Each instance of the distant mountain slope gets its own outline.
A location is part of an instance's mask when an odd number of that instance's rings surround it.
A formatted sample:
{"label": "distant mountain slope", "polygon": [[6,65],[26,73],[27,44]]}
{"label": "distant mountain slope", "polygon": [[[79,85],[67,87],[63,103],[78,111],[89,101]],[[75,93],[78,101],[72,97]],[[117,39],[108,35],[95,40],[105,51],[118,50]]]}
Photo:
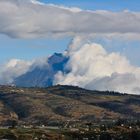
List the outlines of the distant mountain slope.
{"label": "distant mountain slope", "polygon": [[70,120],[92,121],[96,119],[107,119],[128,118],[135,118],[140,119],[140,96],[123,94],[111,92],[103,92],[86,90],[78,87],[68,86],[55,86],[47,88],[19,88],[13,87],[1,86],[0,89],[0,122],[1,124],[10,120],[15,119],[21,123],[34,124],[40,124],[59,123],[64,122]]}
{"label": "distant mountain slope", "polygon": [[[52,86],[52,84],[55,74],[59,71],[64,71],[64,66],[67,62],[68,60],[69,59],[61,54],[57,53],[56,53],[47,59],[49,60],[47,62],[46,60],[46,65],[40,66],[38,66],[38,65],[33,68],[29,71],[23,75],[15,79],[14,83],[16,86],[25,87],[37,87],[35,86],[41,87]],[[47,64],[48,62],[48,66]]]}

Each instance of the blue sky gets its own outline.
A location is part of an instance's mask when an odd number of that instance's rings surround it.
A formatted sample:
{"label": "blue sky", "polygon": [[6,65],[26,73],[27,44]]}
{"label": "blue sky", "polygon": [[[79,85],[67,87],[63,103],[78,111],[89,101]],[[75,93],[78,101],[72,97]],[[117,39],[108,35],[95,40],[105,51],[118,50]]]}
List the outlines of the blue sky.
{"label": "blue sky", "polygon": [[[12,58],[15,58],[29,60],[36,58],[43,57],[54,53],[55,52],[62,52],[66,49],[72,38],[68,37],[63,38],[59,39],[50,39],[46,38],[40,39],[37,38],[33,39],[14,39],[1,34],[0,37],[0,63],[2,63]],[[136,11],[140,11],[140,1],[138,0],[39,0],[42,2],[47,3],[51,3],[59,5],[62,5],[70,7],[78,7],[82,9],[91,10],[101,10],[120,11],[128,9],[126,10]],[[139,41],[135,41],[129,42],[117,40],[115,41],[107,42],[103,40],[96,40],[97,43],[100,43],[105,46],[106,49],[111,52],[114,51],[119,52],[124,55],[128,57],[131,62],[132,63],[140,66],[140,62],[137,60],[140,59],[139,53],[140,51],[140,43]],[[116,47],[111,47],[112,45]]]}
{"label": "blue sky", "polygon": [[14,39],[4,35],[0,35],[0,63],[4,63],[10,59],[14,59],[12,58],[18,59],[33,60],[31,59],[43,57],[53,54],[55,52],[61,53],[62,52],[65,50],[67,45],[69,44],[70,38],[52,39],[46,39],[48,38],[42,39],[36,39],[38,38],[32,39]]}
{"label": "blue sky", "polygon": [[39,0],[42,2],[49,3],[53,3],[59,5],[63,5],[71,7],[73,6],[74,7],[78,7],[83,9],[98,10],[102,9],[103,10],[120,11],[125,10],[123,9],[127,9],[135,11],[139,11],[140,9],[140,1],[138,0]]}

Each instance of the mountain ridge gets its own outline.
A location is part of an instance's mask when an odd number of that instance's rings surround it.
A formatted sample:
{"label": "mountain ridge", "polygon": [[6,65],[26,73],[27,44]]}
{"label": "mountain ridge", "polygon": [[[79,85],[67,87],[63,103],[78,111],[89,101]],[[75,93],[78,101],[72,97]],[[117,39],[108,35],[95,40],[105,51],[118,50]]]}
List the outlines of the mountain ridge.
{"label": "mountain ridge", "polygon": [[26,88],[7,86],[0,86],[0,114],[1,112],[0,124],[6,124],[10,120],[16,120],[22,124],[26,123],[27,124],[34,124],[38,125],[43,124],[56,124],[66,122],[69,120],[72,121],[93,121],[98,119],[100,120],[104,119],[108,119],[115,120],[121,118],[135,119],[139,119],[140,115],[140,96],[138,95],[121,94],[116,92],[112,92],[106,91],[107,92],[87,90],[82,88],[71,86],[58,85],[46,88]]}
{"label": "mountain ridge", "polygon": [[13,84],[20,87],[45,87],[52,86],[53,84],[54,77],[57,72],[60,71],[64,72],[65,64],[67,63],[68,59],[69,58],[60,53],[54,53],[54,55],[50,56],[46,62],[47,63],[41,66],[41,67],[37,65],[35,67],[28,71],[24,74],[18,77],[14,80]]}

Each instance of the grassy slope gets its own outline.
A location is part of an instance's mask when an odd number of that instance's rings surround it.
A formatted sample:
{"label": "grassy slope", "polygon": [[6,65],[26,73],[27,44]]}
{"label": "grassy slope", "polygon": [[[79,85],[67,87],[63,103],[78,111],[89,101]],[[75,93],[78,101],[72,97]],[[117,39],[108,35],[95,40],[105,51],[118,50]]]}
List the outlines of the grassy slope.
{"label": "grassy slope", "polygon": [[39,88],[24,88],[4,87],[0,87],[0,122],[3,122],[3,118],[8,120],[11,119],[18,119],[23,122],[32,123],[30,122],[41,124],[47,123],[51,121],[58,121],[75,120],[79,119],[83,120],[97,118],[111,118],[115,119],[119,117],[135,117],[140,118],[140,96],[128,95],[124,95],[117,93],[104,92],[92,91],[87,90],[76,87],[66,86],[56,86],[45,89]]}

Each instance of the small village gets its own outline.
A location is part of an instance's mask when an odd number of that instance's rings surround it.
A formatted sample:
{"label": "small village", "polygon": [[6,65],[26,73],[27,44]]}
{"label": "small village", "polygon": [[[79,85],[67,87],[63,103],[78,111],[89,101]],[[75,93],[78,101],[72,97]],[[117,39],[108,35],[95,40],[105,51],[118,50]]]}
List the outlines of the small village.
{"label": "small village", "polygon": [[102,120],[99,122],[87,122],[73,121],[69,121],[69,120],[61,125],[52,126],[44,125],[38,125],[40,126],[34,125],[18,125],[14,123],[10,126],[6,126],[0,127],[0,133],[1,139],[14,140],[130,140],[139,140],[140,138],[140,121],[138,120],[118,119],[120,120]]}

